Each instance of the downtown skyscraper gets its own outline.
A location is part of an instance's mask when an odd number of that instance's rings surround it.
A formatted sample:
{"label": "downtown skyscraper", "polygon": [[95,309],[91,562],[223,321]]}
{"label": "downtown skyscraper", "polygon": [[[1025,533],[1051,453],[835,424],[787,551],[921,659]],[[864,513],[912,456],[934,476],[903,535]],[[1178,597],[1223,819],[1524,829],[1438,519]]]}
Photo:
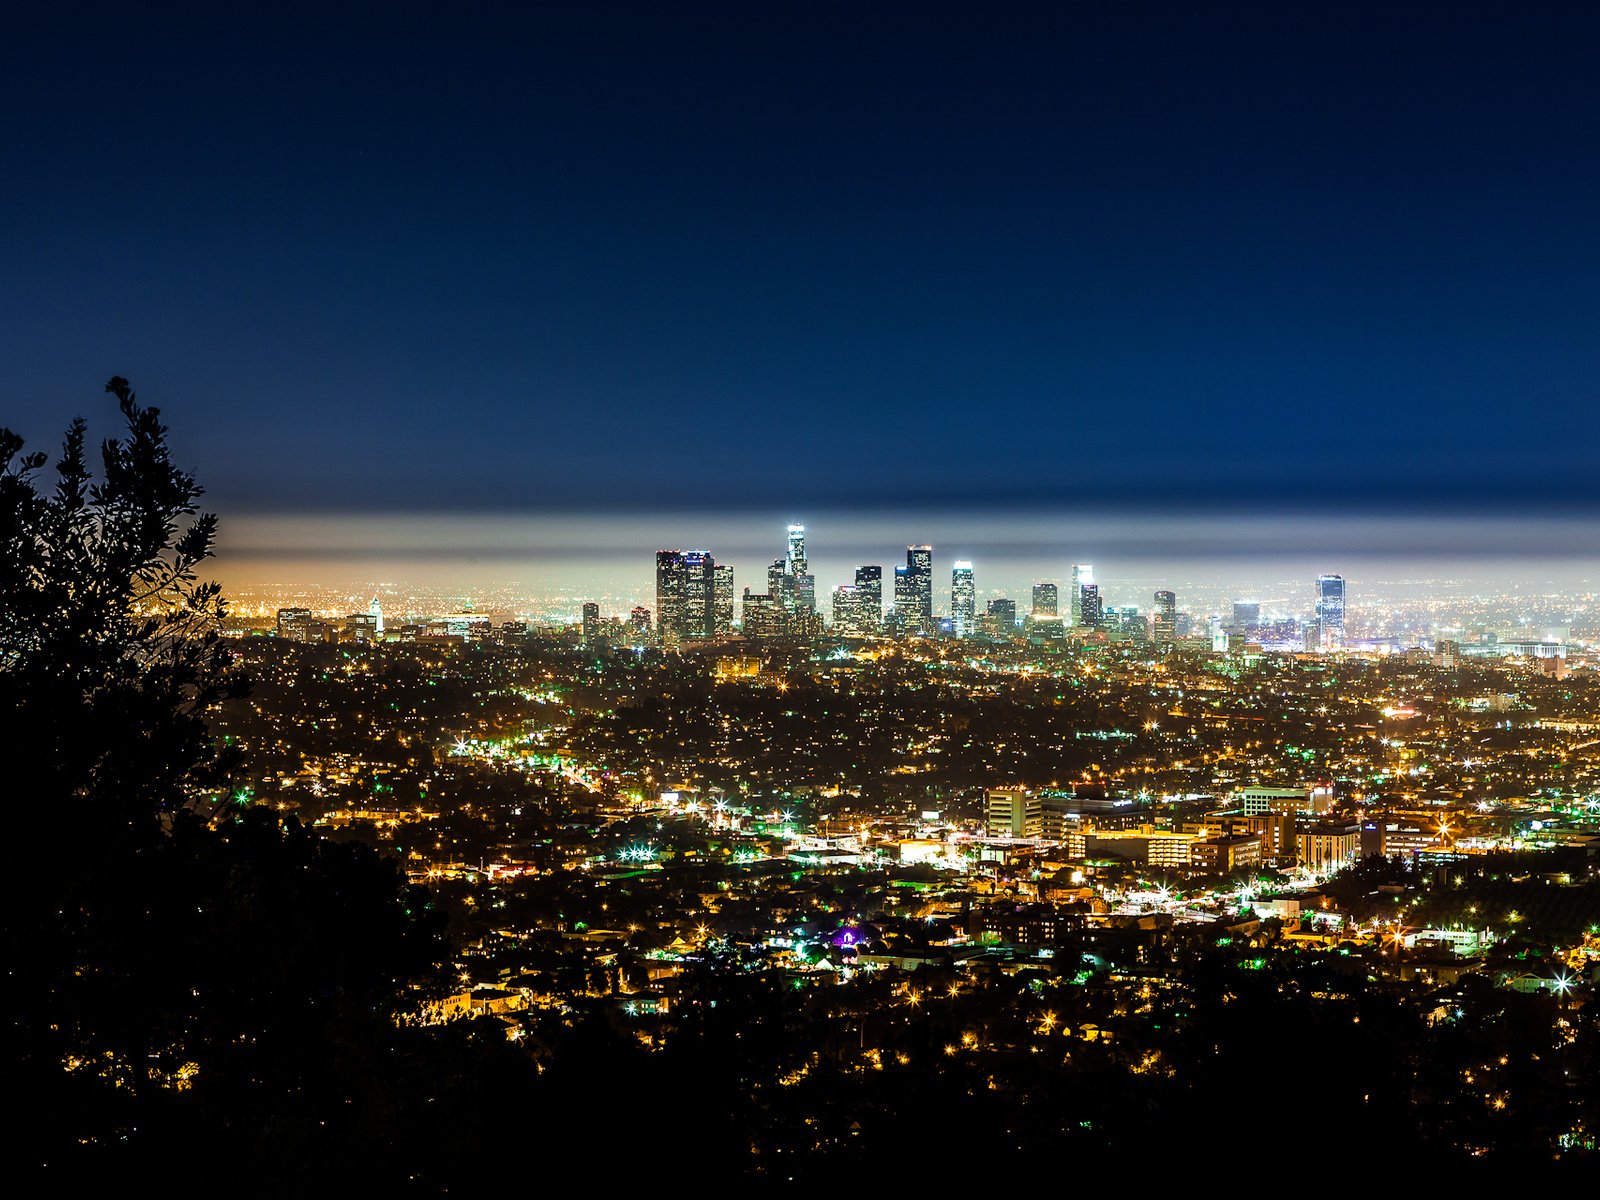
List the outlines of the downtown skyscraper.
{"label": "downtown skyscraper", "polygon": [[1323,650],[1336,649],[1343,645],[1345,634],[1345,581],[1343,575],[1327,574],[1318,577],[1316,581],[1316,595],[1315,618],[1318,644]]}
{"label": "downtown skyscraper", "polygon": [[976,608],[976,598],[973,566],[970,561],[957,561],[953,566],[952,573],[951,612],[954,634],[958,637],[971,637],[975,630]]}
{"label": "downtown skyscraper", "polygon": [[907,547],[906,566],[895,568],[895,611],[901,629],[910,629],[931,622],[933,614],[932,545],[913,545]]}
{"label": "downtown skyscraper", "polygon": [[[709,639],[718,633],[718,594],[719,571],[712,555],[704,550],[658,550],[656,556],[656,627],[663,644]],[[732,568],[727,566],[723,582],[727,592],[729,625],[731,625]]]}

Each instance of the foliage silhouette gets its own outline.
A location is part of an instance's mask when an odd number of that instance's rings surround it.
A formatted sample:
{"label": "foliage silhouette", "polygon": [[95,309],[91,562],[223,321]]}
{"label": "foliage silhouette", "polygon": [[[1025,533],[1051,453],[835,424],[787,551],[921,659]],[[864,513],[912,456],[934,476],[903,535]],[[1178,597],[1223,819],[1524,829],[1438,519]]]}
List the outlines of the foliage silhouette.
{"label": "foliage silhouette", "polygon": [[357,1182],[427,1191],[469,1176],[488,1139],[504,1135],[494,1116],[531,1081],[532,1071],[496,1028],[423,1028],[412,1017],[443,982],[443,919],[392,862],[358,846],[336,844],[231,792],[236,756],[210,736],[206,713],[247,689],[219,634],[227,608],[217,584],[198,580],[195,568],[212,553],[217,519],[197,510],[201,487],[172,461],[158,410],[141,406],[123,378],[106,385],[119,402],[127,433],[102,445],[99,479],[89,471],[84,421],[69,427],[51,489],[40,480],[48,459],[0,429],[0,699],[6,714],[7,764],[20,784],[7,811],[20,856],[40,866],[3,912],[5,1072],[27,1109],[10,1128],[16,1164],[66,1186],[151,1170],[167,1177],[222,1173],[246,1193]]}

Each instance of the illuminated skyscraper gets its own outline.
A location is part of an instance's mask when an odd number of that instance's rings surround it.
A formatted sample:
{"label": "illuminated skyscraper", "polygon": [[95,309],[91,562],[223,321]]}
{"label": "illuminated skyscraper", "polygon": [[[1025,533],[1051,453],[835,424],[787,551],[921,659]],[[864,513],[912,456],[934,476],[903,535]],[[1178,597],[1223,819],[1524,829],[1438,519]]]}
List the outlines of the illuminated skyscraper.
{"label": "illuminated skyscraper", "polygon": [[714,636],[732,635],[733,630],[734,608],[734,574],[731,565],[719,565],[714,566],[713,579],[713,598],[712,631]]}
{"label": "illuminated skyscraper", "polygon": [[375,595],[369,606],[369,613],[373,620],[374,635],[376,639],[382,639],[384,632],[384,621],[379,600]]}
{"label": "illuminated skyscraper", "polygon": [[959,561],[953,564],[951,612],[955,636],[960,637],[970,637],[975,630],[976,607],[974,574],[971,562]]}
{"label": "illuminated skyscraper", "polygon": [[858,636],[868,631],[863,628],[865,621],[863,597],[855,585],[838,585],[834,590],[832,603],[834,633],[843,636]]}
{"label": "illuminated skyscraper", "polygon": [[664,643],[671,644],[681,639],[686,605],[686,568],[683,552],[678,550],[658,550],[656,554],[656,628]]}
{"label": "illuminated skyscraper", "polygon": [[1343,645],[1345,633],[1345,581],[1342,575],[1330,574],[1317,577],[1316,622],[1319,628],[1320,645],[1323,650],[1335,649]]}
{"label": "illuminated skyscraper", "polygon": [[[907,571],[911,592],[915,605],[915,612],[910,614],[913,620],[931,621],[933,614],[932,545],[914,545],[907,548]],[[897,607],[900,600],[897,595]]]}
{"label": "illuminated skyscraper", "polygon": [[1033,585],[1031,615],[1036,618],[1053,618],[1059,616],[1058,597],[1058,585],[1052,582],[1038,582]]}
{"label": "illuminated skyscraper", "polygon": [[1154,593],[1154,610],[1152,624],[1152,635],[1157,643],[1170,643],[1176,639],[1176,616],[1175,593],[1169,590],[1159,590]]}
{"label": "illuminated skyscraper", "polygon": [[1091,564],[1074,564],[1073,569],[1073,583],[1071,620],[1078,626],[1092,628],[1098,626],[1100,620],[1101,604],[1097,586],[1093,577],[1093,568]]}
{"label": "illuminated skyscraper", "polygon": [[787,552],[786,571],[791,580],[786,588],[790,603],[795,611],[808,613],[816,611],[814,576],[810,573],[805,544],[805,529],[803,525],[789,525],[787,529],[788,548]]}
{"label": "illuminated skyscraper", "polygon": [[599,604],[592,602],[584,602],[581,609],[581,634],[582,644],[586,647],[592,647],[598,636],[600,619],[599,612]]}
{"label": "illuminated skyscraper", "polygon": [[873,635],[882,631],[883,615],[882,566],[864,565],[856,568],[854,578],[863,620],[867,626],[862,632]]}
{"label": "illuminated skyscraper", "polygon": [[792,524],[787,527],[788,549],[788,566],[791,574],[800,575],[808,572],[808,561],[805,548],[805,529],[803,525]]}
{"label": "illuminated skyscraper", "polygon": [[687,551],[661,550],[656,555],[657,628],[663,643],[669,645],[686,640],[701,640],[714,636],[715,626],[716,566],[712,555],[702,550]]}

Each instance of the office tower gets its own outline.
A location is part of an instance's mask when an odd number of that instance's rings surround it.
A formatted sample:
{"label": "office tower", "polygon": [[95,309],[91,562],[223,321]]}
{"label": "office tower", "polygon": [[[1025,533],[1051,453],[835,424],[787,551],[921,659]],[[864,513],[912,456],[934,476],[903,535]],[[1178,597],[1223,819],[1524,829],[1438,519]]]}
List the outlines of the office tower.
{"label": "office tower", "polygon": [[862,628],[864,618],[862,596],[857,586],[847,584],[835,586],[832,602],[834,632],[842,636],[857,636],[867,631]]}
{"label": "office tower", "polygon": [[779,598],[769,593],[752,593],[747,586],[743,591],[742,612],[742,634],[749,639],[767,639],[781,637],[787,633],[790,621],[790,614]]}
{"label": "office tower", "polygon": [[1095,628],[1101,624],[1102,606],[1097,584],[1087,583],[1081,587],[1079,609],[1079,624],[1088,628]]}
{"label": "office tower", "polygon": [[647,644],[651,637],[652,627],[651,614],[649,609],[642,606],[636,606],[631,610],[629,620],[630,634],[635,645]]}
{"label": "office tower", "polygon": [[1009,598],[992,599],[987,603],[986,610],[988,630],[992,635],[1000,637],[1009,637],[1014,634],[1016,627],[1016,603]]}
{"label": "office tower", "polygon": [[783,558],[777,558],[770,564],[767,571],[768,579],[768,590],[767,594],[776,597],[792,594],[792,589],[789,582],[790,578],[787,561]]}
{"label": "office tower", "polygon": [[713,636],[731,635],[733,631],[734,607],[734,574],[731,565],[719,565],[714,566],[713,579],[713,599],[712,632]]}
{"label": "office tower", "polygon": [[375,595],[369,606],[369,614],[373,619],[376,639],[382,639],[384,632],[384,620],[379,600]]}
{"label": "office tower", "polygon": [[990,790],[986,794],[986,834],[998,838],[1025,838],[1038,837],[1041,832],[1043,816],[1042,798],[1038,794],[1019,789]]}
{"label": "office tower", "polygon": [[669,645],[684,640],[702,640],[713,636],[715,625],[714,615],[716,566],[712,555],[702,550],[685,551],[661,550],[656,555],[657,625],[662,642]]}
{"label": "office tower", "polygon": [[352,640],[364,642],[370,642],[376,640],[376,619],[370,611],[347,615],[345,622],[345,635]]}
{"label": "office tower", "polygon": [[682,636],[686,599],[686,567],[682,550],[658,550],[656,554],[656,627],[664,643],[669,644],[676,643]]}
{"label": "office tower", "polygon": [[310,626],[312,622],[311,609],[296,607],[278,609],[277,614],[277,637],[302,642],[310,640]]}
{"label": "office tower", "polygon": [[970,637],[975,631],[976,604],[974,575],[972,563],[968,561],[957,561],[952,568],[952,588],[951,612],[955,637]]}
{"label": "office tower", "polygon": [[874,635],[882,630],[883,618],[882,566],[864,565],[855,569],[854,585],[859,595],[859,602],[865,627],[861,632]]}
{"label": "office tower", "polygon": [[1341,575],[1331,574],[1317,577],[1316,622],[1319,627],[1320,647],[1324,650],[1335,649],[1343,645],[1345,634],[1345,580]]}
{"label": "office tower", "polygon": [[686,581],[683,638],[701,640],[714,636],[715,590],[715,578],[716,566],[712,555],[705,551],[687,551],[684,555],[686,570]]}
{"label": "office tower", "polygon": [[904,633],[916,627],[919,622],[915,614],[918,607],[914,578],[909,566],[896,566],[893,573],[894,579],[894,597],[893,616],[897,631]]}
{"label": "office tower", "polygon": [[810,573],[805,544],[805,526],[792,524],[787,527],[787,549],[786,572],[790,580],[788,585],[791,607],[798,612],[812,612],[816,610],[814,576]]}
{"label": "office tower", "polygon": [[808,573],[808,561],[805,548],[805,529],[803,525],[790,524],[787,528],[788,549],[787,554],[790,573],[797,575]]}
{"label": "office tower", "polygon": [[1058,586],[1052,582],[1038,582],[1033,585],[1031,614],[1036,618],[1053,618],[1059,616],[1058,601]]}
{"label": "office tower", "polygon": [[597,603],[591,602],[585,602],[581,609],[581,636],[582,644],[586,647],[593,646],[598,636],[599,620],[599,607]]}
{"label": "office tower", "polygon": [[1074,564],[1073,569],[1072,609],[1070,616],[1077,626],[1093,628],[1099,624],[1101,605],[1098,589],[1093,577],[1093,568],[1091,564]]}
{"label": "office tower", "polygon": [[1242,636],[1250,636],[1260,626],[1260,603],[1255,601],[1240,600],[1233,603],[1232,631]]}
{"label": "office tower", "polygon": [[1139,610],[1139,605],[1123,605],[1122,612],[1118,617],[1117,629],[1122,631],[1123,637],[1133,638],[1134,642],[1143,642],[1150,637],[1150,623]]}
{"label": "office tower", "polygon": [[916,607],[912,616],[914,620],[929,621],[933,615],[932,545],[914,545],[907,548],[907,570]]}
{"label": "office tower", "polygon": [[1154,593],[1154,609],[1152,629],[1154,639],[1159,643],[1169,643],[1176,639],[1176,620],[1175,593],[1169,590],[1159,590]]}

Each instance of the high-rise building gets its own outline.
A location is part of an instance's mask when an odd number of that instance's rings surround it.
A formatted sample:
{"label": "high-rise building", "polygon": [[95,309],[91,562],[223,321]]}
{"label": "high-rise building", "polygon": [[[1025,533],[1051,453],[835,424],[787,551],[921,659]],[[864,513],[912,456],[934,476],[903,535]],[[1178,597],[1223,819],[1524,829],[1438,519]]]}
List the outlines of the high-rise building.
{"label": "high-rise building", "polygon": [[371,642],[376,640],[376,618],[368,611],[348,615],[345,620],[345,632],[347,637],[353,640],[363,642]]}
{"label": "high-rise building", "polygon": [[656,606],[655,621],[660,638],[668,645],[681,640],[686,608],[686,566],[682,550],[658,550],[656,554]]}
{"label": "high-rise building", "polygon": [[769,593],[752,593],[747,586],[743,591],[742,612],[742,632],[745,637],[751,639],[767,639],[783,637],[790,627],[791,614],[779,598]]}
{"label": "high-rise building", "polygon": [[842,636],[858,636],[868,631],[862,627],[866,624],[862,593],[855,585],[847,584],[835,586],[832,602],[833,631]]}
{"label": "high-rise building", "polygon": [[380,603],[378,597],[374,596],[369,605],[369,615],[373,618],[375,635],[375,640],[381,640],[384,635],[384,621]]}
{"label": "high-rise building", "polygon": [[705,551],[687,551],[684,555],[686,579],[684,627],[681,637],[693,640],[704,640],[714,636],[715,618],[715,585],[716,565],[712,555]]}
{"label": "high-rise building", "polygon": [[1324,650],[1335,649],[1343,645],[1345,634],[1345,608],[1346,604],[1345,581],[1342,575],[1330,574],[1317,577],[1316,619],[1320,648]]}
{"label": "high-rise building", "polygon": [[854,578],[864,625],[863,634],[875,634],[881,632],[883,617],[882,566],[864,565],[856,568]]}
{"label": "high-rise building", "polygon": [[1169,590],[1159,590],[1154,593],[1154,611],[1152,625],[1152,635],[1157,643],[1170,643],[1176,639],[1176,616],[1175,593]]}
{"label": "high-rise building", "polygon": [[657,627],[663,643],[669,645],[686,640],[702,640],[714,636],[715,624],[716,565],[713,556],[705,551],[660,550],[656,554]]}
{"label": "high-rise building", "polygon": [[975,632],[976,600],[973,567],[971,561],[958,561],[953,564],[951,612],[955,637],[969,637]]}
{"label": "high-rise building", "polygon": [[1243,637],[1250,637],[1259,626],[1261,622],[1259,601],[1239,600],[1233,603],[1233,610],[1231,632]]}
{"label": "high-rise building", "polygon": [[652,633],[652,623],[650,610],[643,606],[636,606],[630,611],[629,626],[629,631],[635,645],[644,645],[650,641]]}
{"label": "high-rise building", "polygon": [[998,637],[1011,637],[1016,631],[1016,602],[1006,598],[999,598],[988,601],[986,608],[986,619],[987,631],[992,635]]}
{"label": "high-rise building", "polygon": [[588,647],[593,646],[598,636],[600,619],[599,612],[599,605],[594,602],[584,602],[581,609],[581,637],[583,646]]}
{"label": "high-rise building", "polygon": [[1036,582],[1032,588],[1032,616],[1036,618],[1053,618],[1059,616],[1058,599],[1058,585],[1053,582]]}
{"label": "high-rise building", "polygon": [[1074,564],[1073,569],[1072,620],[1077,626],[1092,628],[1100,625],[1101,603],[1097,585],[1093,577],[1093,568],[1091,564]]}
{"label": "high-rise building", "polygon": [[1083,586],[1080,593],[1079,624],[1088,628],[1098,627],[1102,621],[1102,603],[1097,584],[1089,583]]}
{"label": "high-rise building", "polygon": [[787,544],[786,572],[790,579],[789,588],[790,603],[795,611],[808,613],[816,610],[814,576],[810,573],[805,544],[805,526],[792,524],[787,527]]}
{"label": "high-rise building", "polygon": [[734,573],[731,565],[714,565],[713,578],[713,595],[712,636],[724,636],[733,634],[734,608]]}
{"label": "high-rise building", "polygon": [[276,631],[279,638],[304,642],[310,640],[312,619],[312,612],[309,608],[292,607],[278,609]]}
{"label": "high-rise building", "polygon": [[910,615],[916,620],[931,621],[933,614],[933,600],[932,545],[914,545],[907,548],[907,570],[916,611]]}

